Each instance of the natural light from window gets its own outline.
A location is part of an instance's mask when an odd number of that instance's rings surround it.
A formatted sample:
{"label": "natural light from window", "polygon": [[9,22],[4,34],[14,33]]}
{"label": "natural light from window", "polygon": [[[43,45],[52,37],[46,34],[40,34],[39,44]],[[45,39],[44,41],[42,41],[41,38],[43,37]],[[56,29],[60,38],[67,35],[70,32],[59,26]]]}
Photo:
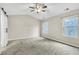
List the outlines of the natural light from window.
{"label": "natural light from window", "polygon": [[46,21],[42,23],[42,33],[48,33],[48,22]]}
{"label": "natural light from window", "polygon": [[68,37],[77,37],[77,31],[78,19],[76,16],[71,16],[73,17],[65,18],[64,21],[64,35]]}

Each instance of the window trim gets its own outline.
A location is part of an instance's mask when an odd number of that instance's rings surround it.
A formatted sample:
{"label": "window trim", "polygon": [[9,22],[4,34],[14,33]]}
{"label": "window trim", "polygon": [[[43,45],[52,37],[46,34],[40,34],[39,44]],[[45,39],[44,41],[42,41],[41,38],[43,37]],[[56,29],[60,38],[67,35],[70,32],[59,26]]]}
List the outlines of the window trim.
{"label": "window trim", "polygon": [[43,25],[44,23],[48,23],[48,21],[44,21],[43,23],[42,21],[42,33],[47,33],[49,32],[44,32],[43,29]]}
{"label": "window trim", "polygon": [[78,30],[79,25],[79,24],[78,24],[79,23],[79,19],[78,15],[74,15],[72,16],[64,17],[63,19],[62,28],[63,28],[62,32],[64,37],[73,38],[77,38],[79,36],[78,33],[77,34],[78,35],[73,37],[71,36],[65,35],[64,30],[64,20],[66,19],[70,19],[72,17],[77,17],[78,23],[77,22],[77,27],[76,25],[77,29],[77,33],[78,32],[79,32],[79,28]]}

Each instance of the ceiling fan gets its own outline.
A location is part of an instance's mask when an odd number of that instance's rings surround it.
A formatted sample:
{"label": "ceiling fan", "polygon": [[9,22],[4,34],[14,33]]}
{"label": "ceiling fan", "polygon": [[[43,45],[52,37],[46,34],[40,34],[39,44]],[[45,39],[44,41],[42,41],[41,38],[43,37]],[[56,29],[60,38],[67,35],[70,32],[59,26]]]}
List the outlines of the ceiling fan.
{"label": "ceiling fan", "polygon": [[41,12],[45,12],[47,7],[45,4],[41,3],[34,3],[34,6],[28,7],[32,9],[31,12],[34,12],[34,10],[37,14]]}

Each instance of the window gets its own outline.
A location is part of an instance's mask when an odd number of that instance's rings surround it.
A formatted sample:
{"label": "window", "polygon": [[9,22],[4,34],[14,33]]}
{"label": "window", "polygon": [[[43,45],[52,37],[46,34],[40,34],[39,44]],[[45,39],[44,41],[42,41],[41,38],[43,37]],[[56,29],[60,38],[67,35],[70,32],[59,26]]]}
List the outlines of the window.
{"label": "window", "polygon": [[46,21],[47,22],[43,22],[42,25],[42,33],[48,33],[48,22]]}
{"label": "window", "polygon": [[77,17],[73,16],[74,17],[66,18],[64,20],[64,35],[68,37],[77,37],[77,31],[78,19]]}

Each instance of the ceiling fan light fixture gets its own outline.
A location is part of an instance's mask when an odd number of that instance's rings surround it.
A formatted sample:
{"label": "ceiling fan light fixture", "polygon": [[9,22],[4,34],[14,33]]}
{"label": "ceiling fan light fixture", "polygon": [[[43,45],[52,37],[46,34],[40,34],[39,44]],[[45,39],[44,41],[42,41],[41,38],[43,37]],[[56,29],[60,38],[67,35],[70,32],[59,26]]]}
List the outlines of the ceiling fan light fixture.
{"label": "ceiling fan light fixture", "polygon": [[39,3],[34,3],[36,4],[32,7],[28,7],[30,8],[36,12],[38,13],[42,12],[46,12],[45,11],[47,7],[45,4]]}

